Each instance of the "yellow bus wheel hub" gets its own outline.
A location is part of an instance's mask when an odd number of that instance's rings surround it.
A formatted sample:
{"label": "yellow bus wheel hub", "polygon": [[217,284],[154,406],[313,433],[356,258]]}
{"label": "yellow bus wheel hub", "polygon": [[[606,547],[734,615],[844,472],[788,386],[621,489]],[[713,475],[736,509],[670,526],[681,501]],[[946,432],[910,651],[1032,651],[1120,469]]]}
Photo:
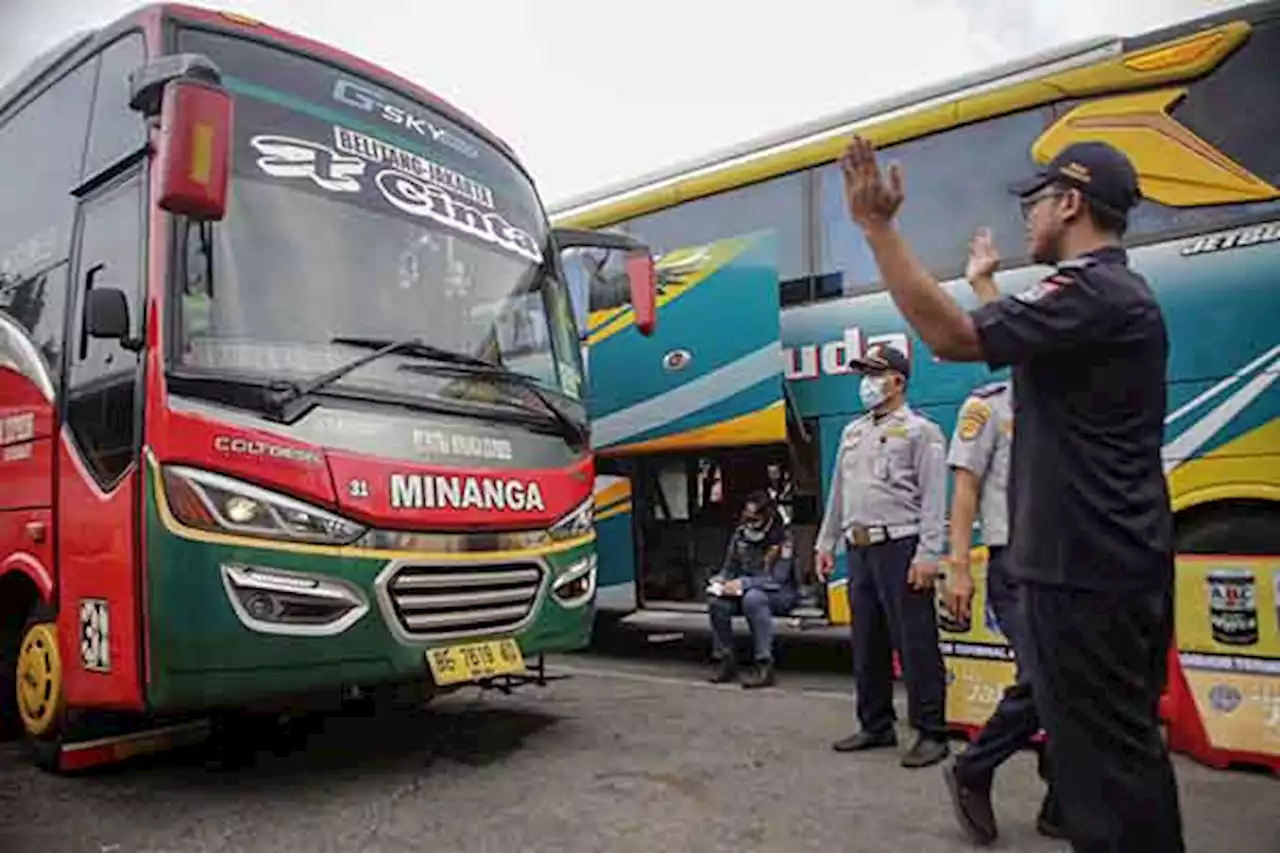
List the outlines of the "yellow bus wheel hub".
{"label": "yellow bus wheel hub", "polygon": [[16,674],[18,710],[26,732],[34,736],[44,735],[57,724],[60,715],[62,696],[62,672],[55,627],[49,624],[36,624],[29,628],[23,638],[19,651]]}

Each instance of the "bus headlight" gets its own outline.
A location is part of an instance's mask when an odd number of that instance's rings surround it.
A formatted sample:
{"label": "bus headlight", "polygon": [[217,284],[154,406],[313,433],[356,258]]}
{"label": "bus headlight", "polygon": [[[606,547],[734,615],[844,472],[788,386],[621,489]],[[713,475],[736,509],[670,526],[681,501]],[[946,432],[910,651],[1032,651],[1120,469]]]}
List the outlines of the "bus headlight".
{"label": "bus headlight", "polygon": [[553,542],[578,538],[588,535],[592,532],[594,520],[594,497],[590,497],[548,530],[549,534]]}
{"label": "bus headlight", "polygon": [[570,566],[553,584],[553,594],[563,607],[570,608],[581,606],[594,596],[596,585],[597,558],[593,555]]}
{"label": "bus headlight", "polygon": [[319,508],[241,481],[203,470],[180,466],[166,466],[162,475],[166,499],[172,513],[180,523],[196,529],[292,541],[337,545],[350,544],[365,533],[364,527]]}

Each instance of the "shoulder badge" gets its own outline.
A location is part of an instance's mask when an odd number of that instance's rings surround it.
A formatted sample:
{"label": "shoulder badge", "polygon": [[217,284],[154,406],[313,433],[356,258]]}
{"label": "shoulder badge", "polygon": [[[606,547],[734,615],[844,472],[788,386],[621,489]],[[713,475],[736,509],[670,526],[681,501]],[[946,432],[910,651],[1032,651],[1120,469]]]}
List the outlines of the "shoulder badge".
{"label": "shoulder badge", "polygon": [[1073,277],[1065,273],[1055,272],[1034,284],[1022,292],[1015,294],[1014,298],[1026,304],[1034,304],[1074,283]]}
{"label": "shoulder badge", "polygon": [[970,397],[961,409],[958,419],[958,437],[964,441],[970,441],[977,437],[990,418],[992,413],[991,406],[980,398]]}
{"label": "shoulder badge", "polygon": [[998,380],[976,388],[971,394],[971,396],[981,398],[988,398],[996,396],[1008,389],[1008,380]]}

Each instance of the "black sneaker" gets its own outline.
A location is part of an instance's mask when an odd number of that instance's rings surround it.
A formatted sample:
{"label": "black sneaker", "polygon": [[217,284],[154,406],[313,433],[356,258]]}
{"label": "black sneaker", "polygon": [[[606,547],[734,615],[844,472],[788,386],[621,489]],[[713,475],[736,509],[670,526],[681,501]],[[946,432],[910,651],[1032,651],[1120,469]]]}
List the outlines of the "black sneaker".
{"label": "black sneaker", "polygon": [[915,769],[930,766],[946,759],[950,753],[948,741],[932,737],[920,736],[901,761],[903,767]]}
{"label": "black sneaker", "polygon": [[772,686],[775,682],[774,668],[772,662],[757,662],[749,673],[744,679],[742,685],[743,689],[751,689]]}
{"label": "black sneaker", "polygon": [[958,823],[975,844],[984,846],[992,843],[998,834],[989,791],[962,784],[956,774],[954,762],[943,769],[943,773]]}
{"label": "black sneaker", "polygon": [[714,662],[712,674],[709,680],[712,683],[725,683],[734,681],[736,676],[736,667],[732,657],[726,657],[718,659]]}
{"label": "black sneaker", "polygon": [[859,732],[834,743],[831,747],[838,752],[845,752],[862,751],[871,749],[896,747],[897,739],[894,731],[890,730],[882,733]]}

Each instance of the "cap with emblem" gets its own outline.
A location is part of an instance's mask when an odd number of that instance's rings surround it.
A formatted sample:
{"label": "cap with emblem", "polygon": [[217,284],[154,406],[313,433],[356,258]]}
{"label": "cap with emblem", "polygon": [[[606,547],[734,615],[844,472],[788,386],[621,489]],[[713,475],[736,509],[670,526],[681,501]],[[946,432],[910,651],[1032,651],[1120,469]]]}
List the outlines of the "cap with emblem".
{"label": "cap with emblem", "polygon": [[884,344],[873,344],[862,357],[855,356],[850,359],[849,364],[855,371],[875,373],[890,370],[900,373],[905,379],[910,377],[910,366],[908,357],[898,348]]}
{"label": "cap with emblem", "polygon": [[1080,190],[1084,195],[1115,213],[1124,216],[1142,199],[1138,176],[1131,162],[1120,150],[1104,142],[1089,141],[1070,144],[1064,148],[1044,167],[1031,176],[1009,187],[1015,196],[1026,197],[1052,183],[1064,184]]}

